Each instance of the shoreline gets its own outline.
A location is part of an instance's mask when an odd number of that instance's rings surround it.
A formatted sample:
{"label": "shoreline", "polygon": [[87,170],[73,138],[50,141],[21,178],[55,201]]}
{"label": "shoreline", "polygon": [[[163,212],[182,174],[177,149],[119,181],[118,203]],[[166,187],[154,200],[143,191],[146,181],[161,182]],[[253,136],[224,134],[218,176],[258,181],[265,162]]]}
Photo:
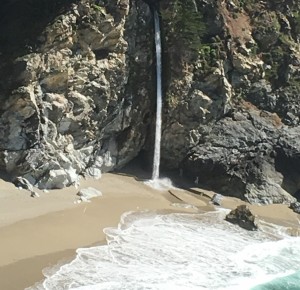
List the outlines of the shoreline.
{"label": "shoreline", "polygon": [[[56,265],[62,259],[69,259],[75,256],[77,248],[89,247],[106,243],[103,229],[107,227],[116,227],[119,223],[122,214],[129,211],[144,211],[142,210],[181,212],[195,212],[195,210],[172,207],[171,204],[178,201],[165,191],[157,191],[128,175],[106,173],[98,180],[90,179],[82,180],[79,188],[72,187],[59,190],[53,190],[46,193],[39,190],[40,198],[32,198],[28,191],[18,189],[11,184],[1,181],[0,188],[4,189],[0,195],[0,237],[0,289],[11,290],[23,289],[33,285],[44,278],[42,270],[47,267]],[[92,187],[101,191],[103,196],[94,198],[89,202],[76,203],[79,198],[76,194],[80,188]]]}
{"label": "shoreline", "polygon": [[[171,189],[171,195],[168,190],[158,191],[153,189],[134,177],[126,174],[105,173],[100,180],[90,179],[82,180],[79,188],[71,187],[60,190],[53,190],[47,193],[40,191],[40,198],[31,198],[30,193],[16,188],[11,184],[0,180],[1,191],[0,196],[0,237],[0,289],[11,290],[17,290],[32,286],[44,278],[42,270],[48,267],[68,261],[75,256],[77,248],[89,247],[107,243],[102,229],[109,227],[115,227],[119,224],[121,215],[129,211],[143,211],[147,210],[166,213],[171,212],[178,212],[195,213],[200,209],[204,211],[214,210],[214,206],[208,203],[214,192],[192,187],[190,191],[186,190]],[[284,226],[299,227],[299,220],[300,216],[293,212],[283,205],[258,206],[254,205],[249,205],[252,212],[264,220]],[[80,188],[92,187],[101,191],[103,196],[92,199],[89,203],[75,203],[78,198],[76,194]],[[235,198],[224,197],[222,207],[232,209],[238,205],[246,203]],[[193,206],[187,208],[174,206],[174,204],[189,204]]]}

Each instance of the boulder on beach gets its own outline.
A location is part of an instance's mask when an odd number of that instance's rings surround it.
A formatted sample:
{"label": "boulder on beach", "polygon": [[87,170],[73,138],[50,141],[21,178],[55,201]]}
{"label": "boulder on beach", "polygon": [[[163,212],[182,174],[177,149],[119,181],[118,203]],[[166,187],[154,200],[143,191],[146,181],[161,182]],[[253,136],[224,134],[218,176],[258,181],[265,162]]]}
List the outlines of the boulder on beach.
{"label": "boulder on beach", "polygon": [[236,209],[232,210],[228,215],[227,213],[225,220],[226,220],[234,224],[237,224],[244,229],[254,231],[252,230],[257,230],[256,218],[255,216],[250,210],[247,205],[239,205]]}
{"label": "boulder on beach", "polygon": [[300,202],[294,202],[290,204],[290,208],[295,212],[299,214],[300,214]]}
{"label": "boulder on beach", "polygon": [[211,202],[215,205],[216,205],[220,206],[221,204],[221,200],[223,199],[223,195],[222,195],[218,193],[216,193],[216,195],[215,193],[211,199]]}
{"label": "boulder on beach", "polygon": [[102,193],[98,190],[94,188],[90,187],[86,188],[84,188],[80,190],[77,194],[80,198],[81,201],[88,201],[93,198],[95,197],[102,196]]}

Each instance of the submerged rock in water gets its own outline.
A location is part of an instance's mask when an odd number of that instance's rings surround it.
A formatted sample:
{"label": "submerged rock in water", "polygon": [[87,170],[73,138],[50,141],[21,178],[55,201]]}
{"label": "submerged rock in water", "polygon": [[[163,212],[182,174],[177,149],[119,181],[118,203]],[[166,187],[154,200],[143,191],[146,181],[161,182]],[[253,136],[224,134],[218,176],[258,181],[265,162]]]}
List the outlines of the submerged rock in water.
{"label": "submerged rock in water", "polygon": [[295,212],[299,214],[300,214],[300,202],[295,202],[290,204],[290,208]]}
{"label": "submerged rock in water", "polygon": [[225,220],[226,220],[234,224],[238,224],[241,227],[247,230],[252,230],[250,231],[257,230],[257,228],[258,228],[255,221],[255,217],[250,210],[246,205],[241,205],[236,208],[237,209],[232,210],[228,215],[227,213]]}

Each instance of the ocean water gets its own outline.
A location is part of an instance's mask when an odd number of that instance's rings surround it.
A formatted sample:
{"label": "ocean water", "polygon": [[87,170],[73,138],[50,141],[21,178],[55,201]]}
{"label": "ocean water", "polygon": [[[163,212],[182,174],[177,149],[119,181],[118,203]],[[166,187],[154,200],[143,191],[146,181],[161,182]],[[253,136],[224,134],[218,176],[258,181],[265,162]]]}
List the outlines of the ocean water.
{"label": "ocean water", "polygon": [[27,289],[52,289],[109,290],[126,289],[130,290],[163,289],[177,290],[194,289],[232,289],[244,290],[251,289],[255,290],[274,289],[300,289],[300,237],[287,237],[283,228],[265,225],[266,231],[249,232],[229,223],[223,220],[227,210],[221,210],[214,212],[204,212],[196,214],[187,214],[177,213],[161,215],[153,212],[131,213],[124,214],[118,227],[105,229],[107,240],[107,245],[78,249],[76,258],[72,262],[46,271],[46,278],[44,282]]}
{"label": "ocean water", "polygon": [[277,278],[269,282],[252,288],[251,290],[299,290],[300,288],[300,271],[290,275],[284,276],[280,278]]}

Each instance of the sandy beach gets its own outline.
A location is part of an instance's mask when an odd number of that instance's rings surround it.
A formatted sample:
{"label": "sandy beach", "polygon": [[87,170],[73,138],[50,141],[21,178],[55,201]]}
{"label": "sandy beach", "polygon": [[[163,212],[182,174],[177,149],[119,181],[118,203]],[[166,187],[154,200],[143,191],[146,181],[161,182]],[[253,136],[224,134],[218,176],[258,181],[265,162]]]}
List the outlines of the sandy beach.
{"label": "sandy beach", "polygon": [[[54,190],[47,192],[39,192],[41,197],[35,198],[30,197],[30,192],[16,188],[13,184],[0,180],[0,289],[11,290],[23,289],[30,286],[43,279],[42,270],[58,263],[62,263],[74,257],[76,248],[87,247],[97,244],[105,243],[104,228],[117,226],[123,213],[130,211],[142,211],[147,210],[163,212],[184,212],[196,213],[198,209],[205,210],[215,210],[209,202],[214,192],[192,187],[187,190],[179,190],[175,189],[162,191],[155,190],[148,186],[131,174],[109,173],[103,175],[100,180],[82,179],[79,188],[71,187],[60,190]],[[259,206],[250,205],[252,211],[266,221],[273,222],[299,230],[299,216],[283,205]],[[103,195],[94,199],[90,202],[77,203],[78,199],[77,192],[81,188],[92,187],[101,191]],[[226,208],[234,208],[243,202],[237,199],[225,197],[222,202],[222,206]],[[180,204],[189,204],[194,206],[187,208],[181,207]]]}

